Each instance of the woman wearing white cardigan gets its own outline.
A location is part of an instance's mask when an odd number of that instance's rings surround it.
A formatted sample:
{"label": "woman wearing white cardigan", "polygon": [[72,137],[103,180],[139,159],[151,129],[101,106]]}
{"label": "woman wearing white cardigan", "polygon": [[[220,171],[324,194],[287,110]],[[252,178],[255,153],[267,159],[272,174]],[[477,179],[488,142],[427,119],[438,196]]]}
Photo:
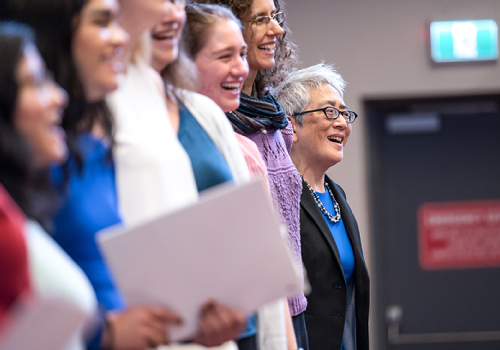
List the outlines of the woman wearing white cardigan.
{"label": "woman wearing white cardigan", "polygon": [[[115,131],[114,157],[118,197],[124,223],[128,225],[138,223],[195,202],[199,198],[189,158],[179,141],[169,119],[164,97],[165,93],[160,76],[149,66],[151,51],[149,32],[145,31],[180,4],[179,1],[166,2],[162,0],[132,0],[122,3],[121,23],[129,33],[130,38],[125,57],[126,72],[118,90],[109,96],[107,101],[114,117]],[[207,346],[218,345],[234,337],[243,323],[243,316],[215,302],[210,315],[202,311],[200,321],[200,334],[194,339],[197,343]],[[214,322],[213,315],[225,314],[227,322],[219,323],[217,327],[205,327],[208,321]],[[230,342],[223,344],[223,349],[233,349],[235,345]],[[184,347],[197,347],[197,345],[184,345]],[[215,317],[215,321],[220,321],[220,317]]]}

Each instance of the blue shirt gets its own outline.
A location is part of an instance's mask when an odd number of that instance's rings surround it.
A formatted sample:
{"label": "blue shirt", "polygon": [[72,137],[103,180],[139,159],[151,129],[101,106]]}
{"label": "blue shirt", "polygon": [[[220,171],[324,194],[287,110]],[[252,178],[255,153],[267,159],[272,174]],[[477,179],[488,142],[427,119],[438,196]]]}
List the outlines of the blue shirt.
{"label": "blue shirt", "polygon": [[[179,140],[190,158],[197,186],[198,192],[229,181],[233,181],[233,177],[227,162],[210,137],[187,108],[183,104],[179,102],[179,113],[180,121],[178,135]],[[252,315],[248,318],[246,330],[238,336],[239,339],[248,337],[256,334],[257,329],[256,324],[256,316]]]}
{"label": "blue shirt", "polygon": [[[353,276],[355,264],[353,250],[342,219],[336,223],[331,222],[323,213],[323,215],[329,227],[335,241],[341,261],[346,284],[348,284]],[[332,199],[327,189],[323,192],[316,192],[325,208],[332,216],[335,216],[335,212]]]}
{"label": "blue shirt", "polygon": [[229,181],[233,181],[233,177],[231,171],[227,162],[210,137],[187,108],[183,104],[179,102],[179,113],[180,121],[178,134],[178,138],[183,147],[186,151],[191,161],[192,167],[196,182],[198,192]]}
{"label": "blue shirt", "polygon": [[[70,178],[67,198],[62,209],[54,220],[55,230],[53,237],[61,246],[82,269],[89,279],[95,291],[99,303],[105,310],[112,310],[123,309],[125,304],[121,294],[115,286],[112,275],[99,250],[94,237],[98,231],[121,222],[118,210],[118,204],[115,181],[114,167],[112,161],[108,160],[108,147],[102,142],[89,134],[83,134],[80,138],[80,148],[83,154],[83,171],[79,172],[75,159],[69,159],[69,166]],[[61,183],[63,176],[63,170],[59,167],[52,170],[55,183]]]}
{"label": "blue shirt", "polygon": [[[346,284],[347,286],[350,282],[354,273],[355,262],[353,250],[343,222],[342,218],[336,223],[334,223],[328,219],[326,215],[322,213],[329,227],[335,241],[341,261]],[[333,201],[327,188],[324,193],[316,192],[320,199],[323,205],[330,214],[334,216],[336,215],[334,208]],[[343,341],[341,345],[341,350],[345,350]]]}

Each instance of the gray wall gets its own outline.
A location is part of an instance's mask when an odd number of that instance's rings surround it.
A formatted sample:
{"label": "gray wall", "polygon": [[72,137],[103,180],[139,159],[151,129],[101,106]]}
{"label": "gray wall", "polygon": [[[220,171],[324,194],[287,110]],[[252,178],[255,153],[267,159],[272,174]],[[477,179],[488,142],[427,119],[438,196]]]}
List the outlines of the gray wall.
{"label": "gray wall", "polygon": [[317,0],[285,0],[289,24],[293,33],[294,40],[300,51],[301,66],[305,67],[323,60],[336,66],[348,83],[345,94],[345,102],[361,116],[355,123],[345,151],[343,161],[329,170],[330,176],[344,188],[361,230],[365,253],[369,265],[373,254],[370,250],[370,231],[367,177],[367,148],[365,124],[363,118],[363,99],[367,97],[388,97],[477,94],[483,92],[500,92],[500,63],[460,66],[435,67],[430,64],[428,44],[428,23],[434,21],[480,19],[493,19],[500,26],[500,0]]}

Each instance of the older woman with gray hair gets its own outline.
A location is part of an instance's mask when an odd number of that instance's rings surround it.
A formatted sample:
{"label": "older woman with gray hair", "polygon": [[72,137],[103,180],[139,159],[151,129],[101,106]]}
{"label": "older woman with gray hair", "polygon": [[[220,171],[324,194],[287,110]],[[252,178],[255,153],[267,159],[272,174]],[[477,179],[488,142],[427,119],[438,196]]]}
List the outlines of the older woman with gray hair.
{"label": "older woman with gray hair", "polygon": [[344,190],[326,175],[327,170],[342,160],[344,148],[352,130],[352,124],[357,117],[356,113],[348,109],[343,100],[344,80],[330,65],[322,63],[297,71],[288,76],[276,89],[275,96],[291,120],[294,134],[291,158],[302,177],[303,185],[300,214],[302,255],[304,265],[307,270],[312,292],[307,296],[308,304],[305,314],[310,350],[328,349],[365,350],[368,346],[369,278],[363,255],[357,222],[347,202]]}

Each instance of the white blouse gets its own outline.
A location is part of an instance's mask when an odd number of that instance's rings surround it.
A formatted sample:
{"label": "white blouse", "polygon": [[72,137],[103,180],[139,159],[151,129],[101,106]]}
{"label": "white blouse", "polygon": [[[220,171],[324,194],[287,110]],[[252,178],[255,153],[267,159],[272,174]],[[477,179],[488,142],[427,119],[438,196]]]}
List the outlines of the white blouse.
{"label": "white blouse", "polygon": [[[30,276],[33,283],[33,288],[36,296],[40,298],[60,298],[74,305],[83,311],[91,319],[97,311],[97,301],[93,288],[85,274],[80,268],[67,254],[44,230],[39,224],[33,221],[28,221],[25,228],[28,251],[28,256],[30,271]],[[84,329],[79,329],[63,350],[82,350],[86,348],[83,339],[83,335]]]}

